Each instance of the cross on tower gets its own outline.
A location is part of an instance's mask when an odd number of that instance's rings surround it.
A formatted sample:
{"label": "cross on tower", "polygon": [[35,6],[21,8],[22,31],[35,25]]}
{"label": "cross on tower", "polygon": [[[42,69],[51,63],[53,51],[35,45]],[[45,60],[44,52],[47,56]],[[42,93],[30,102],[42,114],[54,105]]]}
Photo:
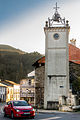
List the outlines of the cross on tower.
{"label": "cross on tower", "polygon": [[57,1],[56,3],[56,7],[53,8],[57,11],[57,9],[61,8],[57,6]]}

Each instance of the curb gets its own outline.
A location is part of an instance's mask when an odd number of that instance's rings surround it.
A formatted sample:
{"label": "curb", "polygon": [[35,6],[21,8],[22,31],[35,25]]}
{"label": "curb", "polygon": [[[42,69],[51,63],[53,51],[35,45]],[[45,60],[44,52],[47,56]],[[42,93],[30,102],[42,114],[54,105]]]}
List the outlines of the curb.
{"label": "curb", "polygon": [[41,110],[37,109],[39,110],[35,110],[35,113],[39,113],[46,114],[56,114],[57,111],[51,111],[45,110]]}
{"label": "curb", "polygon": [[39,111],[41,112],[36,112],[37,114],[41,113],[42,114],[56,114],[53,112],[43,112]]}

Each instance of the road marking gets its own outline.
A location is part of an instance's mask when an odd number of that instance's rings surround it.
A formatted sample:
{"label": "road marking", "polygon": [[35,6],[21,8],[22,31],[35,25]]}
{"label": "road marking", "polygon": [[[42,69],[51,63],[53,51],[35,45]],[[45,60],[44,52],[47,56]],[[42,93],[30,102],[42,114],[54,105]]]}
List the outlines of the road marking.
{"label": "road marking", "polygon": [[58,119],[62,117],[52,117],[45,119],[40,119],[43,120],[49,120]]}

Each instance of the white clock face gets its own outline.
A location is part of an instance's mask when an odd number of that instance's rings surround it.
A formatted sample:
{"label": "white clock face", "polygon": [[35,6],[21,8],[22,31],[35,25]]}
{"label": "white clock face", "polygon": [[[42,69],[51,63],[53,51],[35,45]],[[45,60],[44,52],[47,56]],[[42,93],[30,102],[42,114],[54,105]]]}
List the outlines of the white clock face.
{"label": "white clock face", "polygon": [[56,32],[53,36],[55,40],[58,40],[59,38],[59,34],[57,33]]}

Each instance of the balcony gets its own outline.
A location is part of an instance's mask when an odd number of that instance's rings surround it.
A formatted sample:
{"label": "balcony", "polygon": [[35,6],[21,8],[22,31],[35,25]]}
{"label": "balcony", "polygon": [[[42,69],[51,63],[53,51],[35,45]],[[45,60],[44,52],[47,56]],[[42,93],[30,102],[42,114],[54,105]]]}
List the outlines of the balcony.
{"label": "balcony", "polygon": [[35,86],[33,85],[21,85],[20,88],[35,88]]}
{"label": "balcony", "polygon": [[34,97],[34,93],[21,93],[20,96],[23,97]]}

